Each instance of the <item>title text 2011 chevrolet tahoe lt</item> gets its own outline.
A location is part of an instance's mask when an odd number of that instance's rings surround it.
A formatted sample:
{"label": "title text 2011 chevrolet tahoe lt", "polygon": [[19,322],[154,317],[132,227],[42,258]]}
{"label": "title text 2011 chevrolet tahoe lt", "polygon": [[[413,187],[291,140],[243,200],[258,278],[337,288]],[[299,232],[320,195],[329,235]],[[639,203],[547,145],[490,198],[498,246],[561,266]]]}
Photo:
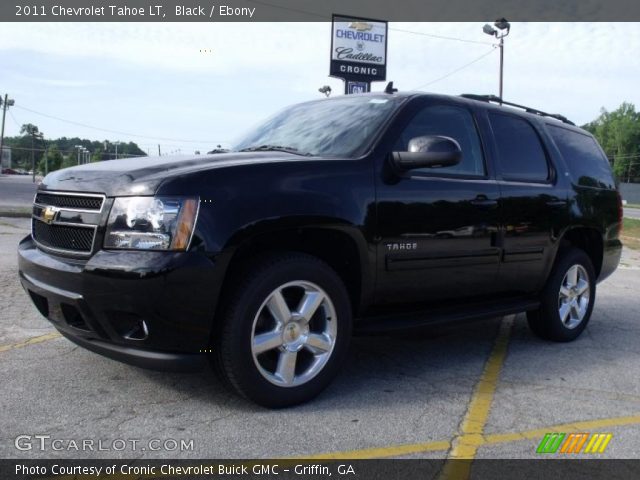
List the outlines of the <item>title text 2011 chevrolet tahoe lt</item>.
{"label": "title text 2011 chevrolet tahoe lt", "polygon": [[19,244],[19,278],[38,310],[68,339],[97,353],[143,367],[174,370],[194,369],[209,357],[226,383],[253,401],[273,408],[307,401],[325,388],[343,364],[352,332],[375,332],[525,312],[532,331],[546,339],[564,342],[575,339],[585,329],[594,307],[596,284],[614,272],[620,257],[621,201],[607,159],[593,136],[560,117],[496,104],[495,98],[470,95],[455,97],[416,93],[373,93],[327,99],[291,106],[253,130],[228,152],[189,157],[138,158],[100,162],[53,172],[45,178],[34,199],[32,233]]}

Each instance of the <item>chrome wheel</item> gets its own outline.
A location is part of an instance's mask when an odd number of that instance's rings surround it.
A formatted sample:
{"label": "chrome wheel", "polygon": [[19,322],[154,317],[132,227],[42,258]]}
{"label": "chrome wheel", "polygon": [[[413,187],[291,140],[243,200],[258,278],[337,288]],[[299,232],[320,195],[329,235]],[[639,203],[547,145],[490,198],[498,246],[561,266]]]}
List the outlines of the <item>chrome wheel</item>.
{"label": "chrome wheel", "polygon": [[588,310],[590,298],[590,286],[588,274],[582,265],[577,264],[570,267],[565,275],[561,284],[558,300],[558,312],[561,320],[566,328],[572,329],[578,326],[583,320]]}
{"label": "chrome wheel", "polygon": [[255,364],[264,378],[273,384],[283,387],[294,387],[304,384],[316,376],[324,367],[331,356],[335,345],[337,330],[337,320],[334,306],[330,298],[319,286],[307,281],[293,281],[280,286],[270,294],[260,307],[253,323],[251,339],[251,349]]}

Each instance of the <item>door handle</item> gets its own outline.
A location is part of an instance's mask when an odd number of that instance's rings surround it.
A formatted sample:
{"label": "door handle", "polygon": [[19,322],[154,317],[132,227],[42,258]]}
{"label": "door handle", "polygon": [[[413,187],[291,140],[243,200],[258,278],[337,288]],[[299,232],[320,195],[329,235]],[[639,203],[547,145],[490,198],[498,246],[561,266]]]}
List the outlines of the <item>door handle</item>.
{"label": "door handle", "polygon": [[555,199],[556,200],[551,200],[546,202],[546,205],[552,207],[562,207],[567,205],[567,200],[563,200]]}
{"label": "door handle", "polygon": [[485,208],[492,208],[496,206],[497,206],[497,200],[493,200],[488,198],[487,197],[482,195],[477,197],[473,200],[471,202],[472,205]]}

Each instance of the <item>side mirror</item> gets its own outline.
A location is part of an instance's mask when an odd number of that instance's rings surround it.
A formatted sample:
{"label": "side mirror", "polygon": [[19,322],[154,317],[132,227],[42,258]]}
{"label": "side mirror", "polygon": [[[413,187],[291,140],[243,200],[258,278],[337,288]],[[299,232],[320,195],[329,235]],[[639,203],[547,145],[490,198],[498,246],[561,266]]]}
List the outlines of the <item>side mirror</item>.
{"label": "side mirror", "polygon": [[461,148],[458,142],[450,137],[433,135],[435,136],[427,136],[415,137],[409,141],[407,152],[392,152],[392,164],[399,170],[403,171],[421,168],[439,168],[451,166],[458,164],[462,158],[462,153]]}

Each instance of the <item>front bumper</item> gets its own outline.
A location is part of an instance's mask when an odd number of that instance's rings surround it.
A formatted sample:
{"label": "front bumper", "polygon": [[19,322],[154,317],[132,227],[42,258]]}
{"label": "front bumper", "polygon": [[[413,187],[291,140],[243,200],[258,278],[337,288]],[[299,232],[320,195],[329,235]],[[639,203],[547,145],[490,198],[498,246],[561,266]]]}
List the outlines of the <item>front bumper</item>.
{"label": "front bumper", "polygon": [[214,292],[218,277],[215,261],[200,252],[166,252],[98,251],[88,260],[78,260],[54,256],[39,250],[29,236],[19,244],[18,255],[20,281],[38,310],[66,337],[84,348],[114,359],[145,368],[174,371],[191,371],[203,368],[206,356],[201,352],[209,346],[216,303]]}

